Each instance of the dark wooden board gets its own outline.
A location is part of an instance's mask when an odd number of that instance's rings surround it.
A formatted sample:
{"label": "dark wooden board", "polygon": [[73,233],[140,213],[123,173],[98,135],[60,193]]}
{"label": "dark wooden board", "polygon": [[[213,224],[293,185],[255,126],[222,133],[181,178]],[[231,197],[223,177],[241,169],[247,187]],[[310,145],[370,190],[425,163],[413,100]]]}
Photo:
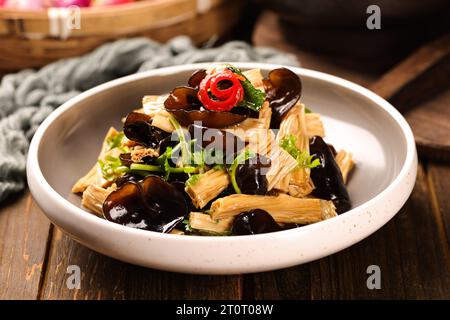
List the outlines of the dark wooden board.
{"label": "dark wooden board", "polygon": [[33,201],[30,193],[27,191],[22,194],[16,196],[1,204],[0,217],[0,299],[34,299],[38,298],[42,278],[41,276],[46,267],[45,260],[47,249],[47,242],[51,228],[50,223]]}
{"label": "dark wooden board", "polygon": [[[419,48],[396,66],[382,74],[363,72],[356,68],[352,70],[336,62],[340,61],[335,57],[308,52],[290,43],[285,39],[275,15],[271,13],[264,13],[256,27],[253,37],[254,43],[259,46],[272,46],[293,54],[297,56],[302,66],[340,76],[367,87],[389,101],[404,114],[413,130],[420,155],[427,158],[450,161],[450,105],[445,93],[450,87],[450,34],[445,35]],[[347,66],[352,63],[346,63]]]}
{"label": "dark wooden board", "polygon": [[[449,200],[450,180],[450,164],[421,161],[416,186],[411,197],[396,217],[377,232],[354,246],[326,258],[307,264],[277,271],[239,276],[201,276],[177,274],[147,269],[120,262],[89,250],[53,228],[31,198],[28,191],[0,205],[0,299],[175,299],[344,299],[398,299],[402,298],[423,299],[450,299],[450,204]],[[328,57],[302,51],[290,45],[277,34],[276,18],[269,13],[258,23],[255,42],[260,45],[269,45],[295,53],[306,67],[337,75],[368,87],[376,81],[377,75],[350,70],[336,64]],[[448,101],[448,93],[444,92],[426,104],[426,110],[421,114],[422,107],[410,110],[406,117],[415,117],[417,123],[426,127],[429,111],[435,113],[432,122],[447,110],[443,107]],[[366,286],[366,267],[373,264],[380,265],[382,290],[368,290]],[[68,275],[65,271],[69,265],[79,265],[82,272],[81,290],[69,290],[66,285]],[[444,119],[436,122],[439,126],[449,125]],[[430,130],[425,127],[417,127],[413,130]]]}
{"label": "dark wooden board", "polygon": [[416,106],[421,102],[430,98],[435,94],[444,88],[447,88],[450,84],[448,75],[450,71],[449,67],[450,59],[450,34],[445,34],[415,50],[409,56],[383,75],[374,83],[369,88],[384,98],[393,102],[399,110],[406,111],[410,108]]}
{"label": "dark wooden board", "polygon": [[[441,228],[446,231],[447,243],[450,244],[450,165],[442,163],[430,163],[428,166],[428,177],[431,188],[432,186],[432,191],[431,198],[434,205],[439,224],[441,224]],[[447,249],[450,255],[450,248]]]}
{"label": "dark wooden board", "polygon": [[[450,299],[450,274],[449,241],[447,237],[446,226],[450,221],[448,202],[445,191],[449,187],[450,165],[432,165],[429,170],[430,177],[420,165],[416,185],[411,197],[397,216],[378,232],[354,246],[329,257],[307,264],[291,268],[270,272],[240,276],[203,276],[185,275],[151,270],[123,263],[96,253],[80,245],[55,229],[41,295],[41,299],[172,299],[176,298],[207,299],[367,299],[375,298],[380,299]],[[66,267],[72,264],[79,265],[82,271],[82,284],[80,290],[70,290],[64,285],[67,278]],[[366,286],[367,275],[366,268],[373,264],[380,266],[382,277],[382,290],[368,290]]]}
{"label": "dark wooden board", "polygon": [[408,57],[370,86],[372,90],[389,101],[403,113],[413,130],[420,155],[426,158],[450,161],[450,33],[449,33],[419,48]]}
{"label": "dark wooden board", "polygon": [[[405,115],[414,133],[418,150],[420,155],[425,158],[440,160],[450,162],[450,87],[449,89],[436,95],[437,96],[423,103],[417,108],[413,108],[409,111]],[[448,76],[450,80],[450,71]]]}
{"label": "dark wooden board", "polygon": [[[450,263],[448,247],[449,243],[445,231],[431,200],[432,192],[425,172],[421,165],[418,174],[417,182],[411,197],[395,218],[374,234],[356,245],[331,256],[312,263],[278,271],[251,275],[253,294],[256,299],[421,299],[450,299]],[[366,272],[369,265],[379,265],[381,272],[381,290],[369,290],[366,285],[368,276]],[[445,167],[445,171],[450,175],[450,167]]]}
{"label": "dark wooden board", "polygon": [[[55,229],[52,240],[49,260],[43,284],[41,299],[185,299],[241,299],[241,276],[224,276],[218,277],[194,275],[187,275],[158,271],[135,266],[115,260],[92,251],[74,241],[62,233],[59,229]],[[66,269],[70,265],[76,265],[81,268],[81,289],[68,289],[66,282],[69,276]]]}
{"label": "dark wooden board", "polygon": [[[0,275],[2,298],[81,299],[172,299],[176,298],[209,299],[366,299],[374,298],[450,299],[450,275],[449,240],[450,206],[448,200],[450,166],[443,164],[430,164],[427,171],[420,166],[416,186],[410,199],[398,215],[389,223],[373,235],[352,247],[329,257],[304,265],[277,271],[240,276],[201,276],[177,274],[147,269],[123,263],[91,251],[62,234],[56,227],[53,231],[47,261],[45,253],[49,229],[49,223],[27,194],[3,208],[0,213],[0,228],[2,232],[2,271]],[[366,267],[372,264],[380,265],[382,275],[382,290],[368,290],[366,286]],[[67,277],[66,268],[70,265],[79,265],[82,271],[81,290],[69,290],[66,286]],[[29,257],[24,259],[23,252]]]}

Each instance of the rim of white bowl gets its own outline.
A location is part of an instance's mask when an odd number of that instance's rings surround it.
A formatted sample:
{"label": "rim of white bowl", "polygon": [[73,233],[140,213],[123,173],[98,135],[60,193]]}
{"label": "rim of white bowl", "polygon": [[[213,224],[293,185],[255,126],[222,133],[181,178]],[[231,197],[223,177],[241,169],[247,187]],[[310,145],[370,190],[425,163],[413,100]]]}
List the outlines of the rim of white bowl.
{"label": "rim of white bowl", "polygon": [[[78,217],[81,222],[97,225],[130,235],[148,237],[153,237],[175,241],[200,242],[220,241],[229,242],[245,241],[251,239],[257,239],[270,238],[281,233],[286,237],[288,233],[303,232],[311,232],[327,225],[347,219],[361,211],[369,208],[379,200],[398,186],[407,176],[416,159],[416,147],[414,138],[411,128],[400,112],[384,99],[370,90],[348,80],[322,72],[299,67],[293,67],[276,64],[245,62],[226,62],[237,66],[243,69],[260,68],[269,70],[282,67],[288,68],[298,74],[302,75],[343,87],[359,94],[371,100],[384,110],[388,115],[392,117],[400,128],[406,141],[406,156],[399,173],[387,187],[368,201],[334,218],[297,228],[276,232],[253,235],[219,237],[215,236],[190,236],[171,234],[167,234],[151,231],[132,228],[109,221],[80,208],[66,199],[50,186],[44,177],[39,165],[38,154],[40,143],[48,127],[65,112],[83,99],[106,89],[114,87],[130,81],[155,76],[168,75],[194,69],[206,68],[212,63],[198,63],[167,67],[141,72],[116,79],[99,85],[84,92],[69,100],[55,110],[44,120],[35,133],[30,145],[27,164],[27,173],[35,179],[45,193],[72,214]],[[221,62],[214,62],[215,65]]]}

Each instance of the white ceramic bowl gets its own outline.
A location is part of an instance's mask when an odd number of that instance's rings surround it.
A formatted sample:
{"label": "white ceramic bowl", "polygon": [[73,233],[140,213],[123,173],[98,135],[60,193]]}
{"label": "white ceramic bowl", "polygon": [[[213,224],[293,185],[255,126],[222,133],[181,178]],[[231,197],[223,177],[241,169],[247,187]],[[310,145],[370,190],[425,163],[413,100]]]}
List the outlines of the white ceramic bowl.
{"label": "white ceramic bowl", "polygon": [[[120,118],[139,106],[142,95],[165,93],[175,86],[185,84],[188,77],[192,72],[207,65],[198,64],[165,68],[129,76],[106,83],[81,94],[67,102],[50,115],[37,130],[30,147],[27,166],[28,183],[35,200],[52,222],[80,243],[94,250],[117,259],[152,268],[179,272],[209,274],[230,274],[256,272],[278,269],[308,262],[329,255],[352,245],[373,233],[393,217],[409,197],[415,182],[417,167],[417,156],[413,135],[406,121],[395,108],[374,93],[358,85],[334,76],[301,68],[290,68],[301,77],[303,84],[302,101],[311,109],[323,115],[328,142],[332,143],[338,149],[344,148],[352,152],[357,162],[357,167],[351,178],[348,187],[353,204],[352,210],[332,219],[295,229],[273,233],[252,236],[210,237],[171,235],[129,228],[104,220],[80,208],[80,198],[70,193],[71,185],[92,166],[96,159],[104,134],[110,125],[120,128]],[[264,73],[279,66],[262,64],[236,63],[242,69],[261,68]]]}

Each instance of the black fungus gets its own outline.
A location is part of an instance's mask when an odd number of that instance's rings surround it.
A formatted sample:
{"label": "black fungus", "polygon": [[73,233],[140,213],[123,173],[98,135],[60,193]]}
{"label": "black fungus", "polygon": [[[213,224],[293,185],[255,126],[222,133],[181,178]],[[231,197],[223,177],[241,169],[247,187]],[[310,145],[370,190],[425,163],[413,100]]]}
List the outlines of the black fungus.
{"label": "black fungus", "polygon": [[119,155],[119,159],[121,160],[122,165],[129,167],[133,163],[131,157],[131,153],[123,153]]}
{"label": "black fungus", "polygon": [[263,195],[267,194],[268,185],[268,181],[266,177],[266,174],[271,165],[270,159],[260,155],[255,156],[247,160],[243,163],[237,166],[235,175],[237,184],[242,193],[246,194]]}
{"label": "black fungus", "polygon": [[249,235],[267,233],[271,232],[280,231],[281,227],[277,224],[271,215],[265,211],[260,209],[256,209],[250,211],[239,214],[235,219],[233,223],[232,232],[235,235]]}
{"label": "black fungus", "polygon": [[195,71],[191,76],[188,81],[188,86],[195,89],[198,89],[200,84],[202,80],[206,77],[207,73],[205,69],[202,69]]}
{"label": "black fungus", "polygon": [[176,187],[160,178],[152,175],[139,182],[127,182],[108,196],[103,204],[103,210],[105,218],[110,221],[127,226],[135,228],[166,233],[171,231],[175,226],[187,216],[188,212],[188,207],[182,193]]}
{"label": "black fungus", "polygon": [[176,135],[174,138],[171,134],[170,136],[167,137],[160,141],[159,146],[159,155],[160,155],[164,154],[168,147],[174,148],[179,142],[179,140]]}
{"label": "black fungus", "polygon": [[241,115],[246,117],[255,118],[259,118],[259,112],[242,106],[235,106],[230,112],[237,115]]}
{"label": "black fungus", "polygon": [[185,182],[176,180],[171,182],[170,182],[179,192],[183,194],[185,201],[188,207],[188,213],[185,217],[187,220],[188,218],[189,212],[196,211],[199,209],[194,206],[190,197],[186,192],[185,189]]}
{"label": "black fungus", "polygon": [[211,128],[223,128],[231,126],[237,124],[241,122],[247,118],[247,116],[242,115],[229,112],[220,112],[205,110],[192,110],[188,111],[184,110],[173,110],[165,109],[173,115],[182,126],[188,126],[196,122],[201,122],[203,126]]}
{"label": "black fungus", "polygon": [[144,164],[149,165],[159,165],[158,161],[158,157],[156,156],[143,156],[141,160]]}
{"label": "black fungus", "polygon": [[144,176],[141,175],[136,173],[129,172],[119,177],[115,180],[117,187],[121,187],[123,185],[128,182],[138,182],[144,179]]}
{"label": "black fungus", "polygon": [[[209,128],[195,124],[192,124],[187,128],[191,139],[196,141],[193,152],[201,150],[202,147],[205,153],[212,155],[217,160],[214,164],[230,164],[234,159],[236,154],[238,154],[245,146],[245,142],[235,135],[230,132],[214,128]],[[218,156],[220,153],[221,157]],[[206,163],[209,164],[213,164],[213,163]]]}
{"label": "black fungus", "polygon": [[189,175],[185,173],[181,172],[179,173],[170,173],[170,174],[167,180],[169,182],[173,182],[177,181],[185,183],[189,178]]}
{"label": "black fungus", "polygon": [[158,148],[160,141],[171,134],[151,125],[151,118],[147,115],[140,113],[134,112],[130,112],[127,117],[124,126],[124,133],[127,138],[138,143],[151,148]]}
{"label": "black fungus", "polygon": [[331,153],[332,151],[333,157],[336,157],[337,153],[337,152],[333,145],[332,144],[328,144],[328,148],[329,146]]}
{"label": "black fungus", "polygon": [[172,114],[181,125],[186,127],[197,121],[201,121],[203,126],[211,128],[221,128],[233,125],[243,121],[248,117],[248,115],[229,112],[220,112],[205,110],[202,105],[197,96],[197,89],[185,86],[176,87],[169,95],[164,104],[166,111]]}
{"label": "black fungus", "polygon": [[269,71],[268,78],[263,81],[267,94],[267,98],[269,101],[272,111],[271,128],[275,129],[279,128],[282,118],[297,102],[301,96],[302,86],[300,78],[293,72],[285,68],[279,68]]}
{"label": "black fungus", "polygon": [[183,110],[187,111],[194,110],[199,110],[202,105],[197,95],[197,90],[193,88],[185,86],[181,86],[173,89],[167,98],[164,103],[166,110],[170,112],[174,110]]}
{"label": "black fungus", "polygon": [[[224,190],[218,195],[207,203],[202,209],[204,211],[209,210],[212,204],[213,203],[218,199],[234,194],[235,194],[235,191],[231,184],[229,184],[227,188]],[[194,208],[196,209],[192,211],[198,211],[198,208]]]}
{"label": "black fungus", "polygon": [[314,136],[310,141],[310,154],[319,159],[321,164],[311,170],[311,178],[315,186],[313,193],[313,195],[319,198],[327,200],[332,200],[336,207],[336,211],[340,214],[349,210],[351,206],[349,195],[343,180],[342,174],[334,158],[333,152],[320,136]]}

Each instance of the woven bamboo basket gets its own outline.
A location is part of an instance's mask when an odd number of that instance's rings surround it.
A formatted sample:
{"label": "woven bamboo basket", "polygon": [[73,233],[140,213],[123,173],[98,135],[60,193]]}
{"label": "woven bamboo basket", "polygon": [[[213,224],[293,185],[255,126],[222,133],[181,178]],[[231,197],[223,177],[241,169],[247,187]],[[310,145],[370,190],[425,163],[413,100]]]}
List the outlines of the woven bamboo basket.
{"label": "woven bamboo basket", "polygon": [[104,7],[58,9],[54,8],[40,11],[24,11],[5,9],[0,9],[0,71],[10,71],[41,66],[58,59],[81,55],[106,42],[119,38],[138,36],[146,36],[158,41],[165,41],[177,35],[189,35],[195,43],[205,42],[212,37],[225,34],[237,23],[243,10],[243,0],[146,0],[127,4]]}

